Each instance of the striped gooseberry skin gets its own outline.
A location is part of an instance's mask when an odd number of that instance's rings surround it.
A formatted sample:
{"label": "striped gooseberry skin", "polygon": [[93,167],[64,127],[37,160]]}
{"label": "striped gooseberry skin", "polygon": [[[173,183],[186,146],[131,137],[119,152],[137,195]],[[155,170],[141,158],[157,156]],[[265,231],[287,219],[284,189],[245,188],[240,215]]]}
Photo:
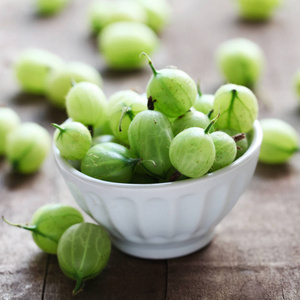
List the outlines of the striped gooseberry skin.
{"label": "striped gooseberry skin", "polygon": [[57,252],[58,262],[61,269],[66,276],[78,282],[73,292],[75,294],[81,289],[85,281],[98,275],[104,269],[108,262],[111,251],[111,242],[107,231],[101,226],[90,223],[81,223],[72,226],[65,231],[59,242]]}
{"label": "striped gooseberry skin", "polygon": [[151,110],[139,112],[133,120],[130,125],[128,133],[130,148],[138,157],[142,159],[143,165],[152,175],[165,178],[169,169],[172,167],[169,156],[169,147],[174,136],[171,128],[171,124],[167,117],[160,112]]}
{"label": "striped gooseberry skin", "polygon": [[82,160],[81,163],[81,169],[82,173],[94,178],[107,181],[115,182],[126,183],[130,182],[133,175],[134,169],[139,160],[139,159],[134,158],[134,156],[130,150],[124,146],[116,143],[110,142],[98,144],[89,149],[89,150]]}
{"label": "striped gooseberry skin", "polygon": [[192,127],[183,131],[176,136],[171,143],[169,153],[171,162],[176,169],[182,174],[188,177],[197,178],[202,176],[207,173],[212,166],[214,162],[216,153],[214,144],[210,134],[206,134],[204,129],[196,127]]}
{"label": "striped gooseberry skin", "polygon": [[56,146],[59,150],[61,156],[67,159],[74,160],[81,160],[85,155],[90,148],[92,143],[92,138],[89,130],[82,123],[78,122],[67,122],[59,126],[55,124],[52,125],[57,128],[55,132],[53,138]]}
{"label": "striped gooseberry skin", "polygon": [[259,161],[263,163],[272,164],[279,164],[287,162],[300,148],[299,145],[299,138],[297,133],[295,129],[289,124],[279,119],[271,118],[260,120],[260,124],[263,132],[263,138],[259,157]]}
{"label": "striped gooseberry skin", "polygon": [[217,131],[212,133],[211,132],[211,137],[214,143],[216,154],[214,162],[210,170],[211,171],[215,171],[224,167],[232,163],[235,159],[237,153],[237,149],[236,144],[232,137],[230,136],[226,133],[221,131]]}
{"label": "striped gooseberry skin", "polygon": [[163,113],[168,117],[172,118],[176,118],[182,115],[188,111],[194,104],[197,96],[197,88],[195,83],[189,75],[183,71],[176,69],[166,68],[164,69],[158,70],[156,74],[153,74],[148,83],[146,92],[148,98],[152,97],[151,98],[154,104],[154,108],[159,111]]}
{"label": "striped gooseberry skin", "polygon": [[216,129],[234,129],[240,132],[248,133],[252,129],[254,121],[256,120],[258,113],[258,105],[256,97],[252,91],[246,87],[238,85],[232,84],[227,84],[220,87],[215,94],[215,98],[213,108],[214,110],[211,117],[213,118],[220,114],[220,116],[216,125]]}

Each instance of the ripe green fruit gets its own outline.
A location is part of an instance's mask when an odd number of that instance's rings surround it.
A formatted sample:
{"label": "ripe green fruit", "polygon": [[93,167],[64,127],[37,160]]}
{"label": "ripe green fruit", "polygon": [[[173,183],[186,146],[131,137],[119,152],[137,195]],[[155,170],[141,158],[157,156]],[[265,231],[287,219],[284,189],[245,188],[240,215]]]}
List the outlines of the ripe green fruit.
{"label": "ripe green fruit", "polygon": [[65,64],[63,60],[57,56],[45,50],[34,48],[23,51],[17,59],[14,65],[14,69],[16,77],[23,91],[33,94],[39,94],[44,95],[46,92],[47,77],[51,71],[63,69]]}
{"label": "ripe green fruit", "polygon": [[53,15],[59,12],[65,7],[66,7],[70,0],[36,0],[36,4],[38,13],[44,15]]}
{"label": "ripe green fruit", "polygon": [[128,97],[122,101],[117,102],[116,104],[110,107],[109,118],[110,122],[110,126],[114,136],[124,144],[129,145],[128,134],[128,130],[131,123],[135,116],[142,111],[147,110],[147,106],[145,102],[141,96],[137,97],[135,96],[132,98]]}
{"label": "ripe green fruit", "polygon": [[220,114],[216,128],[221,129],[234,129],[240,132],[246,133],[252,129],[253,123],[256,119],[258,114],[258,105],[256,97],[252,91],[246,87],[232,84],[228,84],[220,87],[217,91],[215,95],[212,117],[215,117],[219,112]]}
{"label": "ripe green fruit", "polygon": [[111,250],[111,244],[109,236],[105,229],[98,225],[90,223],[81,223],[72,226],[65,231],[60,240],[58,245],[57,254],[58,262],[61,269],[64,274],[77,282],[73,294],[77,293],[83,288],[85,281],[95,277],[104,269],[108,262]]}
{"label": "ripe green fruit", "polygon": [[158,71],[155,69],[150,58],[146,55],[148,54],[142,53],[147,56],[149,64],[153,72],[153,74],[150,79],[147,85],[147,96],[150,100],[153,105],[155,110],[157,110],[161,112],[170,118],[176,118],[182,115],[188,111],[194,104],[197,96],[197,88],[195,83],[189,75],[181,70],[168,68],[162,69]]}
{"label": "ripe green fruit", "polygon": [[188,111],[188,112],[176,119],[172,124],[172,128],[174,135],[175,136],[182,131],[188,128],[193,127],[199,127],[204,129],[209,125],[210,121],[210,120],[207,115],[201,112],[197,111]]}
{"label": "ripe green fruit", "polygon": [[48,132],[44,128],[37,124],[31,122],[27,122],[22,124],[15,130],[10,133],[7,137],[6,151],[6,155],[8,160],[11,164],[15,171],[26,174],[34,172],[38,170],[48,154],[50,150],[50,137]]}
{"label": "ripe green fruit", "polygon": [[6,107],[0,107],[0,156],[4,154],[5,154],[6,141],[8,134],[16,129],[20,124],[20,119],[17,113],[11,109]]}
{"label": "ripe green fruit", "polygon": [[264,66],[264,56],[263,52],[259,46],[255,43],[247,39],[242,38],[238,38],[223,42],[219,47],[217,51],[216,56],[217,64],[224,77],[228,83],[232,83],[249,87],[251,87],[255,85],[259,79],[262,73]]}
{"label": "ripe green fruit", "polygon": [[161,32],[162,30],[170,20],[171,14],[171,7],[168,1],[166,0],[138,0],[138,1],[144,8],[146,12],[147,18],[146,22],[148,26],[149,26],[156,32]]}
{"label": "ripe green fruit", "polygon": [[143,166],[149,174],[155,177],[159,177],[165,179],[170,168],[172,167],[169,156],[169,149],[171,141],[174,136],[171,128],[171,124],[167,117],[158,111],[148,110],[139,113],[133,120],[130,125],[128,133],[130,148],[137,156],[142,159]]}
{"label": "ripe green fruit", "polygon": [[112,95],[111,96],[108,101],[109,105],[109,107],[112,107],[119,102],[125,102],[128,100],[144,101],[145,105],[147,105],[147,98],[143,96],[132,90],[122,90],[117,92]]}
{"label": "ripe green fruit", "polygon": [[59,108],[65,108],[65,98],[68,92],[71,88],[73,83],[78,83],[84,81],[90,82],[102,87],[102,79],[100,75],[96,69],[86,64],[79,62],[71,62],[65,66],[65,68],[51,72],[48,77],[47,82],[47,95],[51,103],[55,106]]}
{"label": "ripe green fruit", "polygon": [[119,70],[131,70],[140,68],[146,64],[146,60],[140,58],[140,53],[143,52],[152,53],[156,48],[158,44],[158,38],[153,30],[145,24],[134,22],[127,22],[119,22],[113,23],[105,27],[101,32],[98,38],[99,49],[109,67]]}
{"label": "ripe green fruit", "polygon": [[134,171],[134,168],[140,160],[135,158],[134,157],[130,150],[123,146],[115,143],[108,142],[95,145],[90,149],[82,160],[81,165],[81,171],[85,174],[94,178],[107,181],[115,182],[126,183],[130,182]]}
{"label": "ripe green fruit", "polygon": [[196,110],[201,112],[207,115],[212,111],[213,107],[214,99],[214,95],[208,94],[202,94],[201,90],[199,85],[197,85],[198,94],[197,95],[195,102],[193,106]]}
{"label": "ripe green fruit", "polygon": [[60,126],[56,124],[51,124],[57,129],[54,133],[54,141],[56,146],[59,150],[61,156],[67,159],[74,160],[81,160],[85,155],[91,146],[92,140],[90,132],[84,125],[78,122],[68,122],[61,125]]}
{"label": "ripe green fruit", "polygon": [[81,123],[87,126],[91,126],[94,128],[100,127],[105,122],[106,118],[106,108],[107,104],[106,97],[102,90],[99,86],[94,83],[88,82],[81,82],[74,85],[69,91],[66,97],[66,108],[68,116],[73,120]]}
{"label": "ripe green fruit", "polygon": [[254,21],[260,21],[270,19],[273,14],[277,7],[278,8],[282,1],[280,0],[236,0],[238,7],[240,16],[244,19]]}
{"label": "ripe green fruit", "polygon": [[195,178],[201,177],[209,171],[213,164],[215,159],[215,147],[212,138],[208,132],[211,127],[207,127],[205,130],[201,128],[196,127],[192,127],[183,131],[176,136],[171,143],[169,153],[170,159],[174,167],[182,174],[188,177]]}
{"label": "ripe green fruit", "polygon": [[129,21],[145,23],[146,19],[146,13],[144,9],[137,1],[131,0],[124,1],[122,0],[113,1],[107,0],[103,0],[94,3],[90,8],[89,15],[90,26],[93,32],[96,33],[100,32],[103,28],[109,24],[122,21]]}
{"label": "ripe green fruit", "polygon": [[82,214],[76,209],[72,207],[66,205],[58,204],[49,204],[41,207],[34,213],[31,221],[31,225],[24,225],[11,223],[6,220],[2,217],[4,221],[10,225],[28,230],[32,232],[32,236],[37,246],[45,252],[51,254],[57,254],[57,249],[58,243],[63,233],[71,226],[75,224],[80,223],[84,221]]}
{"label": "ripe green fruit", "polygon": [[211,137],[213,141],[215,148],[216,152],[215,155],[215,159],[211,168],[210,167],[210,171],[215,171],[229,165],[230,164],[234,161],[237,153],[237,149],[236,144],[232,137],[230,137],[227,133],[220,131],[215,132],[211,133]]}
{"label": "ripe green fruit", "polygon": [[283,121],[278,119],[271,118],[267,119],[260,120],[260,124],[263,132],[263,138],[259,157],[259,161],[263,163],[272,164],[279,164],[287,162],[295,153],[299,151],[299,140],[298,135],[296,131],[292,126],[287,123]]}

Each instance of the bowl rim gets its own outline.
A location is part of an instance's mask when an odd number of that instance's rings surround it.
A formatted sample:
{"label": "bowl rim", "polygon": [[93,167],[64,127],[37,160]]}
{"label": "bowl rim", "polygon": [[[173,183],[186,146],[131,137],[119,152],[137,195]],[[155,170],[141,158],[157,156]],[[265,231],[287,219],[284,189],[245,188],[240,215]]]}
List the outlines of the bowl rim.
{"label": "bowl rim", "polygon": [[63,169],[68,175],[86,183],[98,186],[104,186],[112,188],[123,188],[136,189],[172,187],[192,184],[197,183],[203,182],[217,178],[223,176],[249,161],[257,152],[260,148],[262,140],[263,135],[261,127],[259,121],[255,120],[253,124],[253,133],[252,140],[250,146],[245,153],[231,164],[223,168],[213,172],[207,174],[199,178],[191,178],[179,181],[158,183],[146,183],[142,184],[138,183],[123,183],[111,182],[98,179],[88,176],[71,166],[69,162],[65,159],[59,155],[59,151],[54,142],[53,143],[53,152],[56,163],[59,169]]}

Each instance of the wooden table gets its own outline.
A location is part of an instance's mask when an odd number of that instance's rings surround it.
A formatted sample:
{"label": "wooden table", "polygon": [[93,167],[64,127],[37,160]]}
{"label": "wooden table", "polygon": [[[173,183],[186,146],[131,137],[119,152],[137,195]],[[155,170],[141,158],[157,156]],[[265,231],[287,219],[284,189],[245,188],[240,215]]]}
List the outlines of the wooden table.
{"label": "wooden table", "polygon": [[[129,256],[114,248],[108,266],[98,277],[86,283],[85,291],[77,295],[76,299],[252,299],[300,299],[300,161],[298,153],[288,164],[277,166],[258,165],[251,184],[232,211],[218,226],[215,238],[205,249],[181,258],[166,260],[144,260]],[[292,86],[293,75],[300,64],[300,0],[288,0],[270,22],[253,24],[239,20],[232,1],[208,0],[173,0],[173,21],[160,36],[161,44],[159,51],[152,57],[158,68],[175,65],[187,72],[196,80],[200,79],[203,92],[212,93],[223,83],[215,64],[214,51],[223,40],[235,37],[246,37],[258,43],[266,53],[266,69],[256,91],[260,105],[260,118],[275,117],[287,121],[300,131],[300,117],[299,104]],[[87,7],[92,1],[74,0],[66,10],[51,18],[41,18],[34,15],[30,1],[18,0],[0,0],[0,102],[18,112],[23,122],[34,121],[44,126],[52,133],[51,122],[61,123],[66,117],[66,113],[52,108],[45,98],[28,96],[21,92],[14,78],[11,65],[16,56],[25,48],[31,46],[40,47],[56,53],[68,61],[77,60],[91,64],[98,68],[104,79],[104,90],[107,96],[119,90],[133,88],[143,93],[151,71],[147,68],[139,72],[117,73],[106,68],[102,58],[98,55],[94,38],[90,36],[86,18]],[[0,223],[0,300],[73,299],[71,292],[75,283],[63,275],[59,268],[56,256],[44,254],[37,248],[28,232]],[[56,202],[76,205],[54,163],[54,158],[50,154],[40,171],[32,176],[23,176],[12,173],[6,161],[0,159],[0,213],[15,222],[28,222],[35,210],[43,204]]]}

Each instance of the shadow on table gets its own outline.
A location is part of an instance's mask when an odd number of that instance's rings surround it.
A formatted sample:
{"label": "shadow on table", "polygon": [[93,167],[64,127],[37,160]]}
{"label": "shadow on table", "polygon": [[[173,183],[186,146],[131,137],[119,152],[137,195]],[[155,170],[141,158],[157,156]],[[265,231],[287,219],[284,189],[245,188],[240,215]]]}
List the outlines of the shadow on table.
{"label": "shadow on table", "polygon": [[265,164],[261,163],[258,163],[255,172],[255,176],[257,176],[263,178],[275,180],[278,179],[291,176],[293,172],[293,168],[292,167],[289,163],[274,165]]}
{"label": "shadow on table", "polygon": [[9,190],[13,190],[23,187],[21,186],[26,186],[32,182],[34,182],[39,176],[39,171],[32,174],[20,174],[12,170],[11,170],[4,174],[4,184]]}

